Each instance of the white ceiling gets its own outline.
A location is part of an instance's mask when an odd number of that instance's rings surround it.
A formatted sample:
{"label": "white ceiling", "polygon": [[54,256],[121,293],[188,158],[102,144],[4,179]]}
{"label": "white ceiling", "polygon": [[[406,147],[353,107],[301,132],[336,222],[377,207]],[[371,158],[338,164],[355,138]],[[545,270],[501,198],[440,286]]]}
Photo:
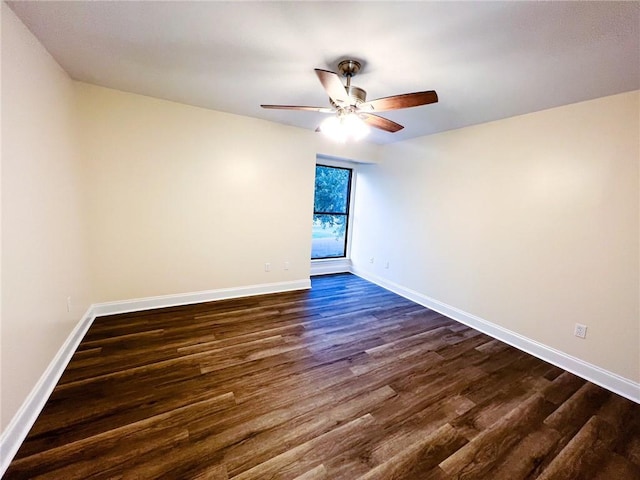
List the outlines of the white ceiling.
{"label": "white ceiling", "polygon": [[210,2],[94,1],[60,2],[21,1],[8,4],[73,79],[131,92],[315,130],[324,115],[313,112],[263,110],[260,103],[328,106],[328,100],[314,72],[314,67],[337,71],[337,61],[346,57],[363,60],[363,70],[352,82],[368,91],[368,99],[422,90],[437,90],[440,101],[436,104],[382,114],[406,127],[396,135],[376,130],[369,140],[383,144],[640,88],[640,2]]}

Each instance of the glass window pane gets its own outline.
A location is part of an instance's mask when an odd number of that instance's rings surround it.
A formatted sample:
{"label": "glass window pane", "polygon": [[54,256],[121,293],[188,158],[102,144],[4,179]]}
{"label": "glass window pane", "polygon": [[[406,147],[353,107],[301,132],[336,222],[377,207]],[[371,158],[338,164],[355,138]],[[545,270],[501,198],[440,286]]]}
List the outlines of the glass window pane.
{"label": "glass window pane", "polygon": [[345,257],[346,216],[340,215],[314,215],[313,220],[312,247],[311,259],[319,258],[340,257]]}
{"label": "glass window pane", "polygon": [[351,171],[347,169],[338,168],[316,165],[314,212],[347,213],[348,205],[349,187]]}

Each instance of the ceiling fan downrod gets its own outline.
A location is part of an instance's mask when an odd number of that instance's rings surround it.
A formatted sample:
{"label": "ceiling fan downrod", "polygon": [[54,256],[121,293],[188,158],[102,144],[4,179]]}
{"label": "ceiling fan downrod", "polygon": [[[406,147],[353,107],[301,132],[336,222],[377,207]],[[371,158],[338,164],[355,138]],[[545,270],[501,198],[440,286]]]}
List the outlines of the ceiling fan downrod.
{"label": "ceiling fan downrod", "polygon": [[353,106],[357,106],[366,102],[366,91],[358,87],[351,85],[351,78],[359,72],[361,68],[361,63],[355,60],[349,59],[341,61],[338,65],[338,69],[342,76],[346,77],[346,84],[345,89],[347,93],[353,100]]}

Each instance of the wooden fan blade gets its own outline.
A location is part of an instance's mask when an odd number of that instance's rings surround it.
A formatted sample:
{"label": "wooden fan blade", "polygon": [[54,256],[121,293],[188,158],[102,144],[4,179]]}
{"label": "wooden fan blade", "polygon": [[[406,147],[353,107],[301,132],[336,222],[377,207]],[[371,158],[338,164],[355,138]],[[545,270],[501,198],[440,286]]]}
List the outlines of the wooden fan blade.
{"label": "wooden fan blade", "polygon": [[369,125],[376,128],[389,132],[394,133],[404,128],[403,126],[397,123],[385,118],[373,114],[367,113],[360,113],[361,118]]}
{"label": "wooden fan blade", "polygon": [[438,102],[438,97],[435,91],[425,91],[392,96],[373,100],[360,105],[360,109],[364,110],[371,109],[377,112],[394,110],[430,104]]}
{"label": "wooden fan blade", "polygon": [[349,105],[351,101],[349,96],[347,93],[345,88],[337,74],[333,72],[320,69],[314,69],[322,85],[329,96],[336,104],[341,106],[345,105]]}
{"label": "wooden fan blade", "polygon": [[309,111],[313,111],[323,113],[333,113],[336,111],[332,109],[327,107],[300,106],[280,105],[261,105],[262,108],[269,109],[295,110]]}

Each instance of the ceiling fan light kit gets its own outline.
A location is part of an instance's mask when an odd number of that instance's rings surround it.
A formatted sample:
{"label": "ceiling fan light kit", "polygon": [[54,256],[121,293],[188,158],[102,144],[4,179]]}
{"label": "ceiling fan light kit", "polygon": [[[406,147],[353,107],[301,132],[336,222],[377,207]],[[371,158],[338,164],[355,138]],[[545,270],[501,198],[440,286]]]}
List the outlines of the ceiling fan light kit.
{"label": "ceiling fan light kit", "polygon": [[326,118],[319,127],[321,132],[333,140],[343,144],[348,140],[352,140],[357,141],[362,139],[369,134],[370,128],[356,113],[347,113],[341,115],[333,116]]}
{"label": "ceiling fan light kit", "polygon": [[381,98],[366,102],[366,90],[350,84],[352,77],[358,73],[362,66],[360,62],[350,59],[345,59],[338,64],[338,69],[343,77],[347,78],[344,86],[337,73],[321,69],[315,69],[316,74],[328,95],[332,108],[303,106],[279,105],[260,105],[264,109],[282,109],[308,111],[334,114],[322,122],[317,130],[337,141],[344,142],[349,139],[360,140],[368,134],[371,126],[394,134],[405,127],[401,125],[371,112],[389,111],[425,105],[438,102],[436,91],[429,91],[417,92]]}

